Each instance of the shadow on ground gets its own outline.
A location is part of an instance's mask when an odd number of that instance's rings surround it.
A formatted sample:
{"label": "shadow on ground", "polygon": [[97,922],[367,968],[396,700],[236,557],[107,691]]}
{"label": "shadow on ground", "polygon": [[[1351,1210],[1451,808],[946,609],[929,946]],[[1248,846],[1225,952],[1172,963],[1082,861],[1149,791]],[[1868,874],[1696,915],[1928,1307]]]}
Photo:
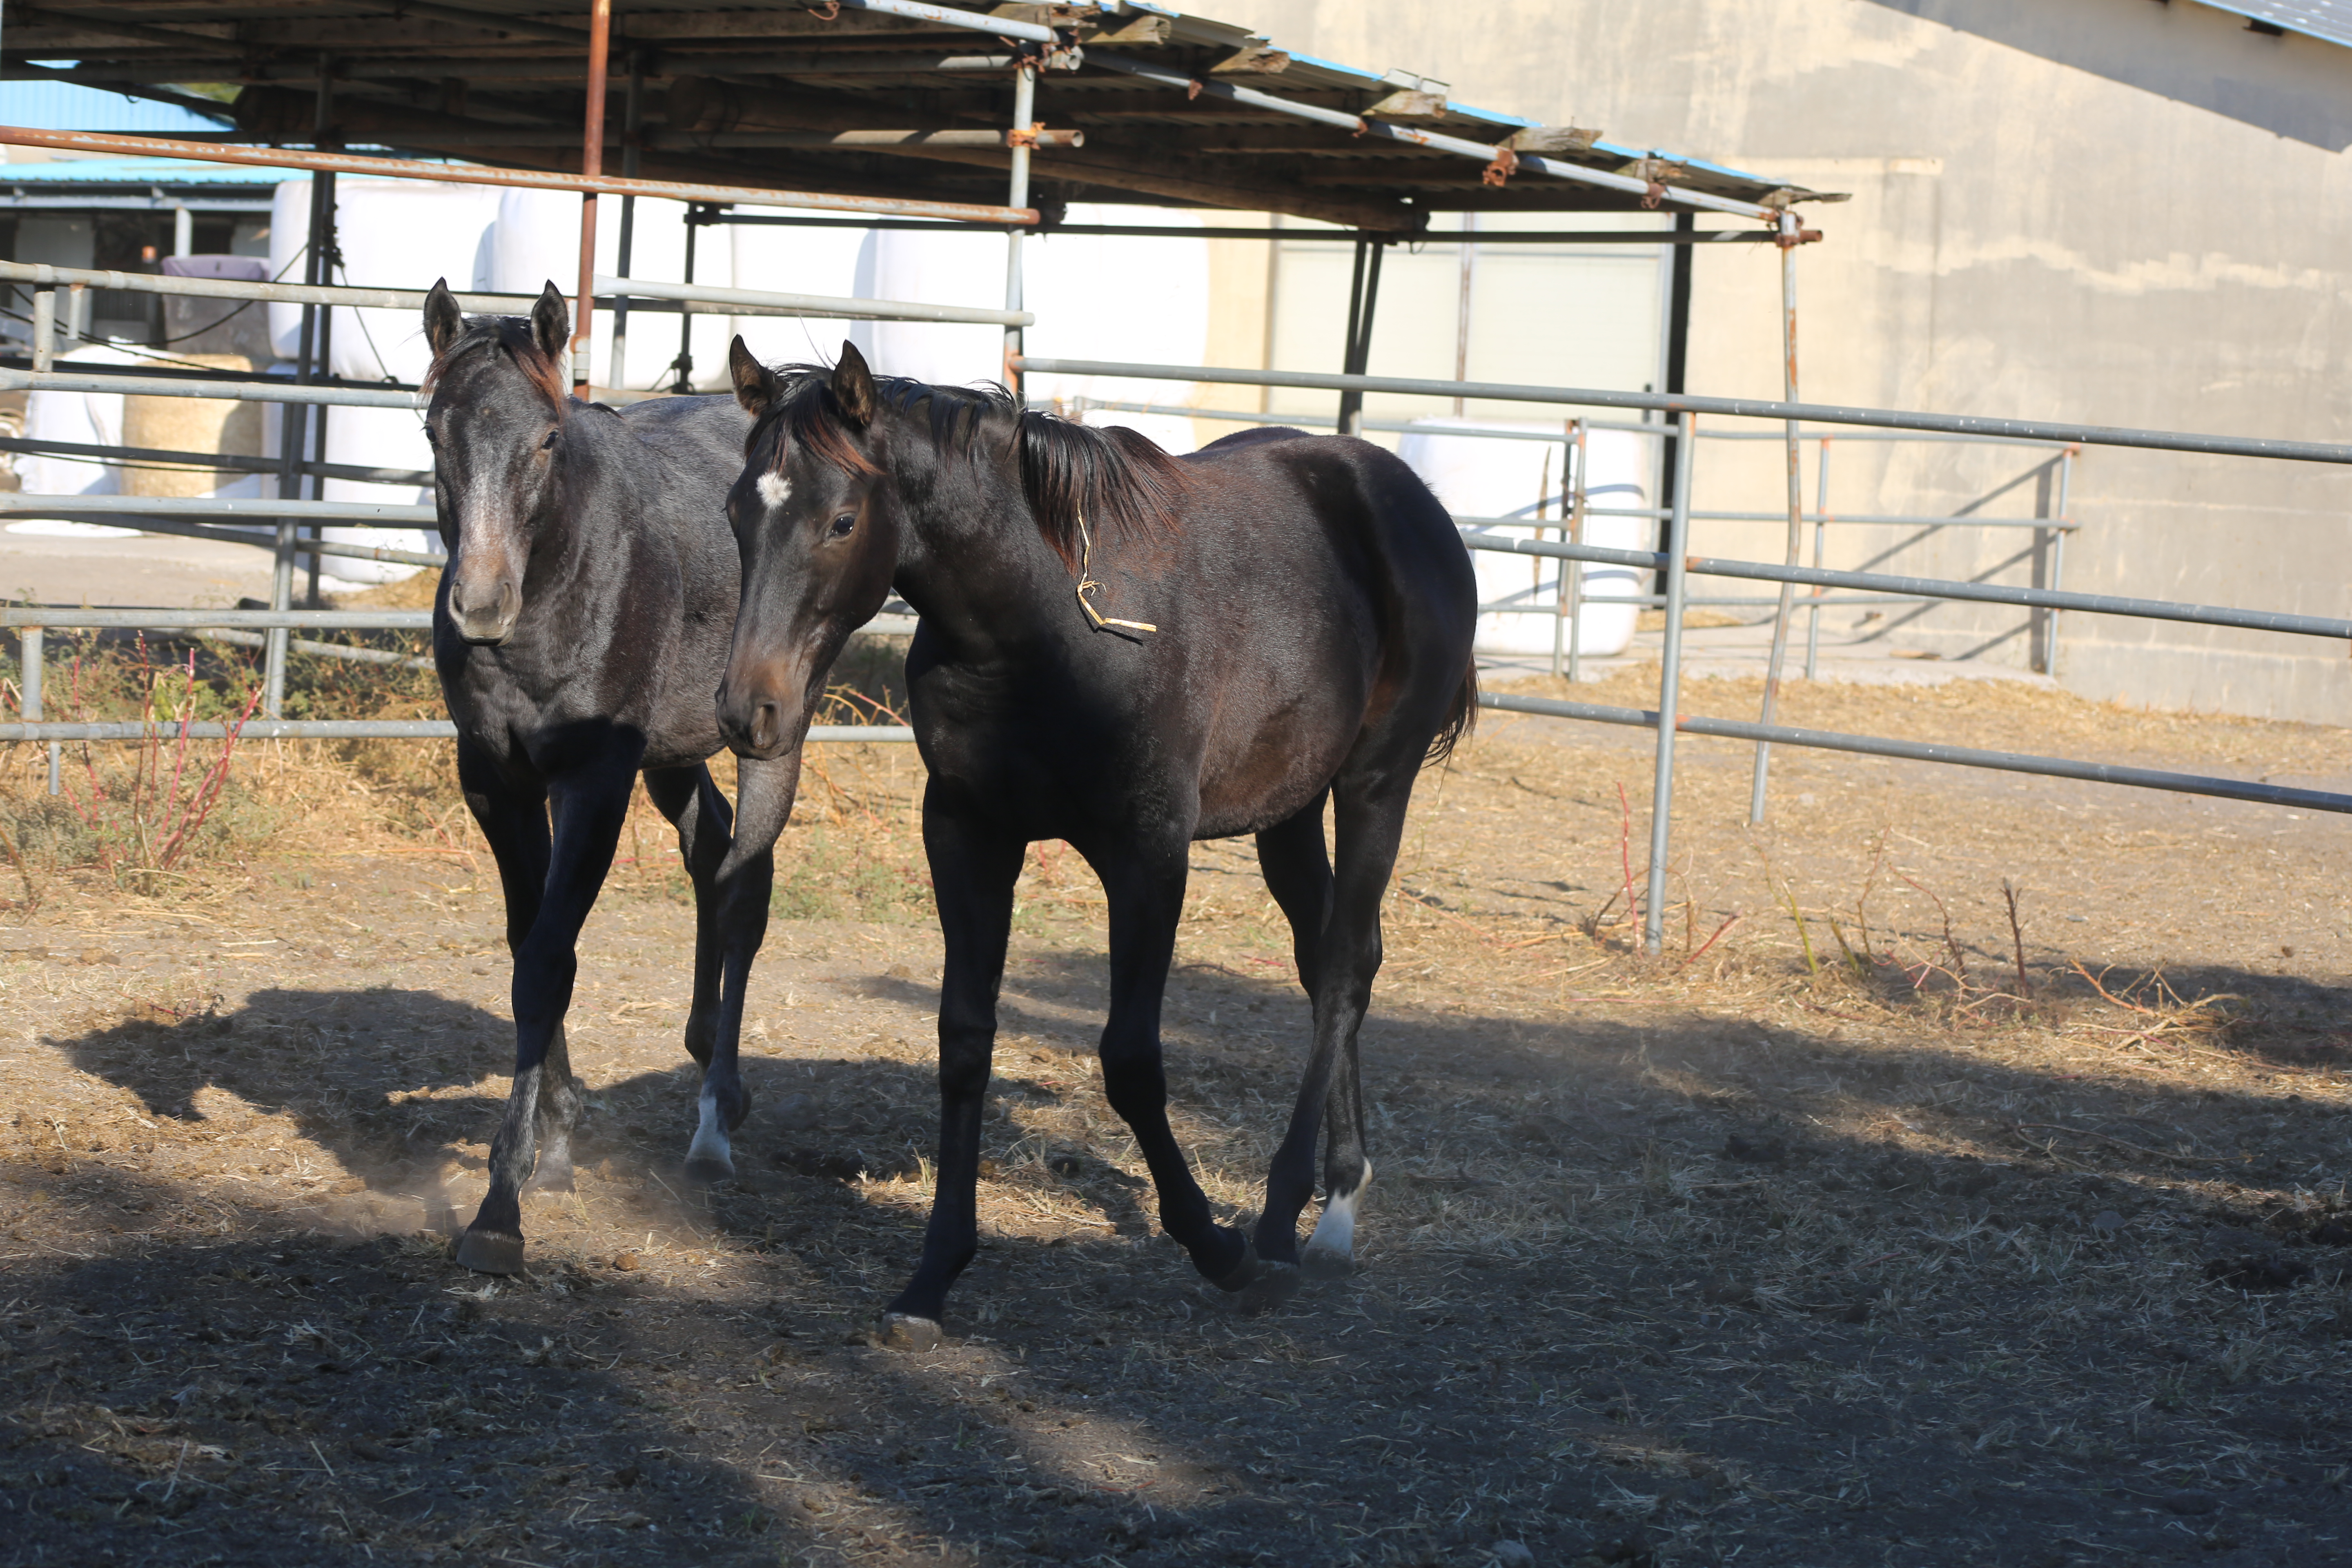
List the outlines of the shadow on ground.
{"label": "shadow on ground", "polygon": [[[933,1110],[927,1071],[898,1059],[756,1059],[738,1181],[699,1196],[677,1189],[691,1068],[608,1085],[583,1140],[580,1197],[531,1209],[532,1273],[499,1283],[457,1272],[429,1226],[358,1237],[330,1199],[293,1202],[234,1187],[204,1154],[206,1089],[282,1112],[365,1192],[394,1195],[478,1147],[502,1099],[505,1027],[485,1013],[416,992],[265,993],[236,1016],[136,1022],[54,1045],[64,1061],[137,1096],[171,1157],[71,1146],[0,1165],[9,1227],[0,1563],[2196,1563],[2218,1568],[2342,1558],[2352,1219],[2341,1194],[2348,1118],[2290,1093],[2133,1092],[1935,1043],[1900,1050],[1675,1010],[1550,1022],[1382,1008],[1365,1036],[1378,1166],[1362,1274],[1263,1319],[1234,1318],[1142,1224],[1149,1204],[1108,1142],[1066,1168],[1016,1161],[1021,1111],[1089,1092],[1007,1060],[988,1127],[1001,1196],[1100,1216],[1052,1234],[994,1222],[952,1308],[950,1346],[924,1358],[875,1351],[858,1330],[913,1260]],[[1306,1009],[1292,985],[1192,967],[1171,987],[1171,1075],[1207,1167],[1248,1174],[1291,1091]],[[1079,957],[1027,966],[1008,995],[1005,1023],[1051,1052],[1081,1050],[1099,974]]]}

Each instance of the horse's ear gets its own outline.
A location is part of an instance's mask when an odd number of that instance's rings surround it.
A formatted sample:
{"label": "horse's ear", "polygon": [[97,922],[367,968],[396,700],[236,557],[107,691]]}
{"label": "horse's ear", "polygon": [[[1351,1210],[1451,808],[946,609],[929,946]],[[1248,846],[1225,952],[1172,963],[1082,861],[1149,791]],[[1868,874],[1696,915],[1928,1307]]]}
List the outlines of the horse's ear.
{"label": "horse's ear", "polygon": [[461,310],[444,278],[436,280],[428,293],[422,310],[427,343],[436,358],[446,353],[463,333],[464,321]]}
{"label": "horse's ear", "polygon": [[860,427],[869,425],[879,410],[879,396],[868,364],[854,344],[845,340],[831,377],[831,391],[845,419]]}
{"label": "horse's ear", "polygon": [[766,413],[778,391],[774,376],[754,355],[739,334],[732,341],[729,353],[730,380],[738,404],[756,420]]}
{"label": "horse's ear", "polygon": [[571,333],[571,312],[567,301],[553,281],[549,280],[532,308],[530,319],[533,341],[541,353],[560,364],[566,360]]}

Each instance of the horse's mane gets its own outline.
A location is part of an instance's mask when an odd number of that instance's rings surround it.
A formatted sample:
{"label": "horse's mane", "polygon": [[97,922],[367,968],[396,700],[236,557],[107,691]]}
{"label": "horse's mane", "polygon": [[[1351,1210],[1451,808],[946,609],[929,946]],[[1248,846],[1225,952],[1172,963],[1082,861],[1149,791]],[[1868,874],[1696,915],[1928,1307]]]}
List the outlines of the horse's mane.
{"label": "horse's mane", "polygon": [[[884,405],[911,417],[927,402],[929,439],[939,451],[972,454],[980,430],[991,417],[1003,417],[1014,427],[1022,487],[1045,540],[1073,571],[1080,565],[1080,521],[1093,532],[1147,536],[1169,528],[1192,478],[1184,465],[1139,432],[1122,427],[1091,427],[1045,410],[1027,409],[1001,384],[971,388],[937,386],[905,377],[875,376],[875,386]],[[803,363],[778,368],[774,397],[747,439],[747,454],[773,427],[847,473],[875,471],[850,438],[846,420],[830,388],[831,371]],[[785,441],[778,439],[773,462],[779,468],[788,457]]]}
{"label": "horse's mane", "polygon": [[522,318],[498,316],[466,317],[465,330],[445,353],[436,354],[421,384],[421,394],[430,396],[441,376],[460,358],[476,350],[488,347],[506,352],[529,382],[551,401],[560,417],[568,408],[570,390],[565,368],[541,350],[532,337],[530,322]]}

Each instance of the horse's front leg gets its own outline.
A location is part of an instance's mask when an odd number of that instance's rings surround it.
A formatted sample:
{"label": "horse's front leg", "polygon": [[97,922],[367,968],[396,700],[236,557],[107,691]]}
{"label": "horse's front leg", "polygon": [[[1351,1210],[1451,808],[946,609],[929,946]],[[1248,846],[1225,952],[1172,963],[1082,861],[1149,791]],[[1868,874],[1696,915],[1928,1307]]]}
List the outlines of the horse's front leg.
{"label": "horse's front leg", "polygon": [[506,1111],[491,1143],[488,1190],[458,1247],[457,1262],[478,1272],[517,1274],[524,1262],[519,1196],[543,1145],[568,1168],[568,1140],[582,1100],[562,1043],[562,1025],[577,973],[576,939],[607,874],[634,786],[636,758],[632,753],[552,781],[553,833],[536,913],[516,948],[511,994],[517,1037],[516,1067]]}
{"label": "horse's front leg", "polygon": [[[698,900],[693,995],[686,1027],[686,1047],[704,1070],[698,1097],[698,1126],[687,1158],[686,1175],[706,1184],[734,1174],[730,1137],[747,1115],[751,1099],[739,1072],[739,1042],[750,969],[765,938],[773,874],[772,840],[789,809],[799,762],[797,755],[771,762],[740,762],[738,784],[747,809],[735,817],[704,766],[646,773],[647,786],[656,805],[675,826]],[[762,840],[736,844],[737,830]],[[781,812],[769,797],[782,791]]]}
{"label": "horse's front leg", "polygon": [[1090,856],[1107,892],[1111,974],[1109,1009],[1099,1048],[1106,1099],[1130,1129],[1155,1184],[1162,1229],[1184,1247],[1201,1274],[1227,1291],[1244,1292],[1251,1305],[1270,1304],[1296,1289],[1295,1269],[1286,1280],[1260,1263],[1242,1232],[1215,1224],[1207,1197],[1198,1184],[1170,1126],[1160,1030],[1161,1007],[1188,878],[1189,835],[1159,846],[1123,845],[1101,856]]}
{"label": "horse's front leg", "polygon": [[896,1349],[929,1350],[941,1339],[940,1318],[948,1291],[977,1249],[976,1192],[984,1097],[991,1072],[997,1004],[1007,948],[1014,889],[1026,849],[1026,842],[998,831],[956,804],[936,782],[926,789],[923,830],[943,937],[944,959],[938,1025],[941,1113],[934,1200],[918,1267],[908,1286],[884,1309],[884,1342]]}

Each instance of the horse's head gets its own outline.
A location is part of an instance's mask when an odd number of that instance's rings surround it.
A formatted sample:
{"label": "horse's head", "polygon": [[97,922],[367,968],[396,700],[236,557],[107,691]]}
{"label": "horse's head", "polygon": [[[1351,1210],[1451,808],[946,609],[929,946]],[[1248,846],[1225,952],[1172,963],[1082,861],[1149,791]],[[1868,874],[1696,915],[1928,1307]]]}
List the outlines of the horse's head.
{"label": "horse's head", "polygon": [[772,372],[752,356],[739,336],[730,349],[730,370],[738,401],[755,419],[744,468],[728,497],[728,512],[742,557],[740,601],[727,669],[717,693],[718,721],[726,742],[740,756],[772,759],[799,744],[834,659],[852,632],[880,609],[898,565],[899,520],[880,458],[880,394],[862,355],[846,342],[833,371],[800,366]]}
{"label": "horse's head", "polygon": [[436,282],[425,303],[423,321],[435,361],[427,378],[426,435],[433,445],[440,532],[451,557],[446,599],[451,619],[467,643],[497,645],[510,636],[521,612],[524,579],[536,531],[551,511],[568,404],[564,368],[571,317],[562,294],[551,280],[528,317],[465,317],[444,280]]}

